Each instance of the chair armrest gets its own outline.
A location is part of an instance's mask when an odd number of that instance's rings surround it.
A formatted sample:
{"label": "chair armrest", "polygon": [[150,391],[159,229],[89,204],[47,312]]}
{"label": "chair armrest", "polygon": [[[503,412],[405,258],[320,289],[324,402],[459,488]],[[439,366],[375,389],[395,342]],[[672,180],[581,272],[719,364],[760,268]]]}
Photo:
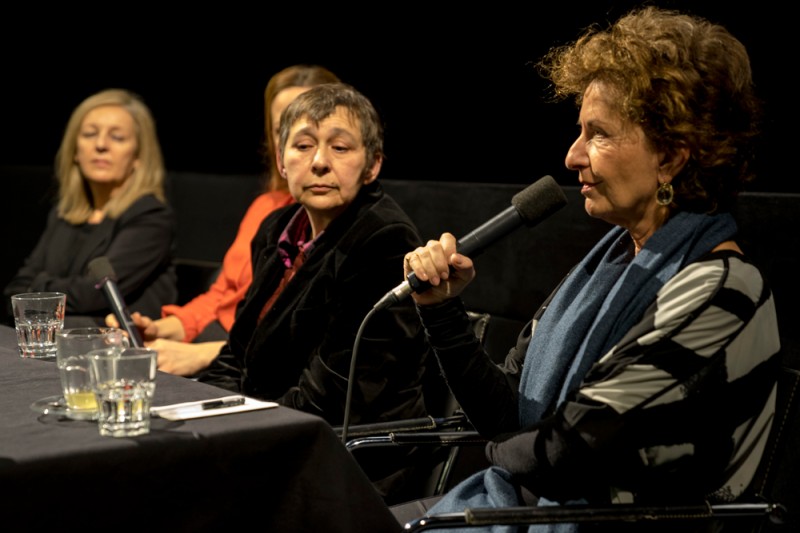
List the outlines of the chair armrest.
{"label": "chair armrest", "polygon": [[346,444],[347,449],[351,451],[358,448],[382,446],[420,446],[443,447],[456,447],[472,445],[483,445],[488,441],[475,431],[434,432],[393,432],[383,435],[372,435],[349,440]]}
{"label": "chair armrest", "polygon": [[[465,416],[461,414],[457,414],[449,417],[424,417],[394,421],[350,426],[348,430],[348,435],[352,437],[359,437],[383,435],[387,435],[391,433],[430,431],[471,427]],[[338,426],[333,428],[337,435],[341,437],[342,427]]]}
{"label": "chair armrest", "polygon": [[697,504],[652,506],[629,504],[599,506],[579,505],[536,507],[484,508],[468,508],[459,513],[444,513],[421,517],[405,524],[404,530],[414,532],[434,528],[474,527],[492,525],[526,525],[560,523],[609,522],[687,521],[692,520],[751,518],[768,518],[775,524],[783,523],[785,512],[784,506],[763,502],[712,505],[705,502]]}
{"label": "chair armrest", "polygon": [[481,436],[474,430],[469,431],[435,432],[405,433],[391,433],[389,436],[394,444],[403,445],[431,445],[448,447],[470,445],[486,445],[487,439]]}

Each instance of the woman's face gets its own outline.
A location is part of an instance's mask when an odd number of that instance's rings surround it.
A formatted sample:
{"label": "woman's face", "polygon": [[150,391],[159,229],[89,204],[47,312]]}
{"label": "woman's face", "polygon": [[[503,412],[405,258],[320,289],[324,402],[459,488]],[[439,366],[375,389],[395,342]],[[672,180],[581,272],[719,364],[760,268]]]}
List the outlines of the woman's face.
{"label": "woman's face", "polygon": [[304,116],[291,125],[283,156],[284,174],[287,180],[290,193],[308,212],[315,236],[352,203],[363,185],[372,181],[377,177],[381,164],[380,159],[376,160],[371,169],[366,169],[366,152],[358,119],[354,118],[342,107],[337,107],[335,111],[316,125]]}
{"label": "woman's face", "polygon": [[312,88],[310,87],[304,87],[294,86],[285,88],[278,92],[275,96],[270,106],[270,110],[272,125],[273,146],[279,147],[280,120],[281,114],[296,97]]}
{"label": "woman's face", "polygon": [[622,119],[607,103],[615,96],[602,83],[594,82],[586,90],[579,115],[580,134],[568,151],[565,162],[569,169],[578,171],[586,210],[589,215],[626,228],[635,236],[644,234],[649,235],[663,223],[665,213],[655,201],[660,176],[664,182],[672,178],[659,173],[662,154],[655,152],[640,125]]}
{"label": "woman's face", "polygon": [[121,185],[132,173],[138,163],[137,155],[138,145],[134,120],[128,111],[118,105],[108,105],[95,108],[88,112],[82,120],[78,134],[75,160],[86,180],[95,184],[106,184]]}

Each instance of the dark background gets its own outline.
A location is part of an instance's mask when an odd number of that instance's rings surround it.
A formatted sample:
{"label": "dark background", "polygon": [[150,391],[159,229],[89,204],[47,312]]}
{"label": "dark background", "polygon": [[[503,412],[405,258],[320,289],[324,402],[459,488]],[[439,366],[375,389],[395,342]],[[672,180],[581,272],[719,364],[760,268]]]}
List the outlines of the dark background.
{"label": "dark background", "polygon": [[[272,73],[295,63],[323,64],[369,97],[384,118],[387,156],[381,179],[529,183],[549,173],[562,185],[577,185],[577,176],[563,167],[565,152],[577,134],[577,110],[572,103],[548,103],[546,86],[531,66],[552,46],[573,41],[590,23],[606,24],[641,2],[598,0],[591,2],[518,3],[512,8],[497,3],[456,4],[448,10],[436,4],[377,4],[367,10],[350,5],[290,5],[280,13],[276,4],[249,10],[229,4],[183,7],[179,12],[140,4],[101,8],[18,7],[3,19],[0,43],[2,61],[0,166],[51,166],[70,112],[87,96],[104,88],[123,87],[139,93],[154,113],[168,171],[255,175],[262,170],[260,151],[263,127],[263,90]],[[795,29],[787,12],[770,0],[739,7],[689,1],[649,2],[666,7],[687,10],[727,26],[749,48],[757,90],[766,103],[766,124],[757,159],[758,180],[749,187],[753,191],[800,192],[797,180],[784,167],[795,147],[796,85],[786,79],[795,67]],[[26,173],[2,172],[3,213],[15,232],[4,236],[3,278],[10,277],[28,253],[42,228],[49,198],[41,194],[43,187],[25,183]],[[34,189],[37,198],[19,198]]]}
{"label": "dark background", "polygon": [[[293,63],[317,63],[326,66],[367,95],[382,114],[386,125],[386,161],[382,178],[528,183],[547,173],[562,183],[576,184],[576,175],[563,167],[564,152],[577,134],[577,111],[571,103],[547,103],[545,85],[530,65],[552,45],[570,42],[590,23],[612,21],[639,1],[521,3],[514,9],[485,3],[438,12],[435,4],[376,5],[375,12],[355,12],[298,4],[286,14],[221,6],[177,14],[128,6],[125,13],[57,11],[47,8],[48,23],[31,7],[30,17],[6,17],[0,42],[4,57],[2,164],[51,165],[70,111],[86,96],[103,88],[122,87],[138,92],[153,109],[168,170],[226,173],[258,173],[261,169],[259,150],[263,125],[263,90],[271,74]],[[768,122],[759,163],[761,180],[753,186],[763,190],[800,190],[794,180],[782,180],[777,165],[790,150],[781,126],[787,123],[795,86],[786,79],[785,51],[794,50],[787,14],[774,1],[748,3],[746,8],[720,7],[697,1],[663,1],[650,3],[694,11],[726,26],[749,47],[757,86],[768,105]]]}

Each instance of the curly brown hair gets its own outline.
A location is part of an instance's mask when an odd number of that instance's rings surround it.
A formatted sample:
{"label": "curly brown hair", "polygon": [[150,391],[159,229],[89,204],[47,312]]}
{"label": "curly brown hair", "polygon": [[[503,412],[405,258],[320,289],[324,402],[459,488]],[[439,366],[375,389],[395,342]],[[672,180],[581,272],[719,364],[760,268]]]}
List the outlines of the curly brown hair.
{"label": "curly brown hair", "polygon": [[675,203],[678,209],[708,213],[729,209],[735,197],[753,177],[754,139],[759,133],[761,103],[755,94],[748,54],[743,44],[723,27],[696,16],[650,6],[634,9],[604,31],[593,25],[573,44],[552,48],[536,66],[541,74],[552,82],[555,100],[573,97],[580,106],[585,89],[593,82],[598,81],[612,88],[619,98],[611,104],[623,118],[639,124],[656,150],[669,154],[682,147],[690,149],[689,161],[672,183],[675,190]]}

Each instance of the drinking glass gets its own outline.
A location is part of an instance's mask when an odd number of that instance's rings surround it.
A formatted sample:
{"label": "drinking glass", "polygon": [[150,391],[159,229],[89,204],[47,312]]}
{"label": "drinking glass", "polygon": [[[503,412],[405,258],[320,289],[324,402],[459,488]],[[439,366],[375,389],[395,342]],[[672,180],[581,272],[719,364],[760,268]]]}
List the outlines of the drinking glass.
{"label": "drinking glass", "polygon": [[62,390],[67,416],[72,419],[93,420],[97,417],[97,405],[91,384],[90,363],[86,356],[90,351],[114,347],[122,348],[130,346],[128,340],[121,329],[108,327],[82,327],[60,330],[56,334],[57,355],[56,359],[62,386]]}
{"label": "drinking glass", "polygon": [[155,390],[155,380],[157,372],[157,351],[146,348],[125,348],[113,347],[89,352],[88,356],[91,366],[92,387],[98,403],[98,426],[101,436],[130,437],[150,433],[150,409]]}
{"label": "drinking glass", "polygon": [[24,358],[54,358],[57,352],[55,336],[56,332],[63,328],[65,311],[66,294],[58,292],[33,292],[13,295],[11,298],[20,355]]}

